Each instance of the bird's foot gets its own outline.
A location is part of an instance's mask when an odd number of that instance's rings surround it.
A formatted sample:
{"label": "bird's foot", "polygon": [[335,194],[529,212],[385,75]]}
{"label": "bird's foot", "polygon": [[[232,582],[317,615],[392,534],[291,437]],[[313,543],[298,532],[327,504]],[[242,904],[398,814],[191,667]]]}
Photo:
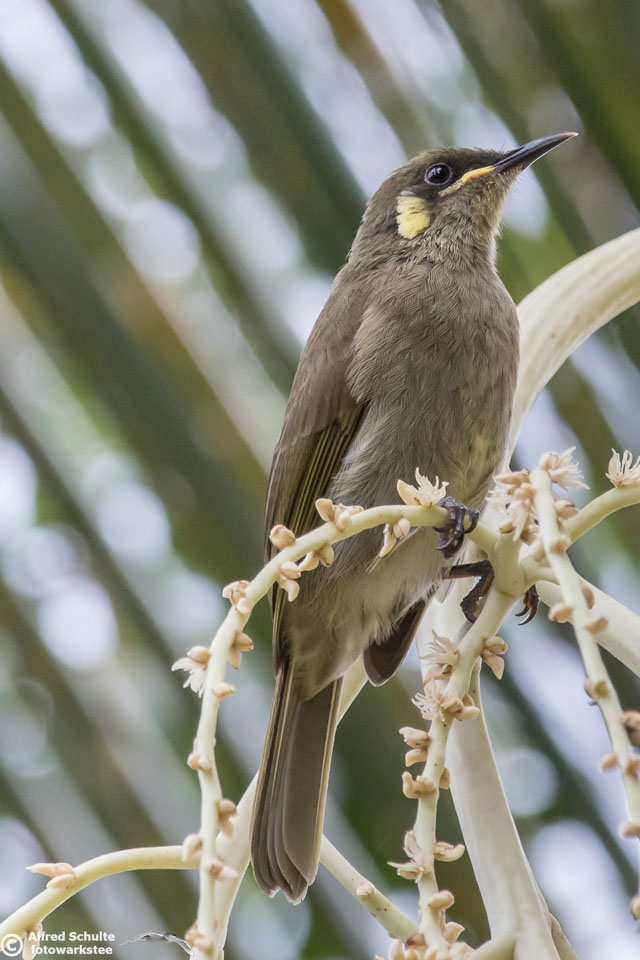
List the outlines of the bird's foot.
{"label": "bird's foot", "polygon": [[526,592],[523,598],[523,609],[515,615],[520,616],[526,615],[519,625],[523,625],[532,621],[536,615],[539,604],[539,597],[535,583]]}
{"label": "bird's foot", "polygon": [[466,618],[471,624],[477,620],[479,610],[494,580],[494,572],[490,561],[485,559],[480,561],[455,565],[444,575],[448,578],[478,577],[478,581],[461,602],[461,608]]}
{"label": "bird's foot", "polygon": [[[474,530],[479,520],[479,511],[468,507],[448,495],[437,504],[447,509],[449,515],[443,526],[433,528],[440,536],[440,543],[436,549],[441,550],[445,558],[450,559],[455,555],[462,545],[465,534]],[[465,517],[469,518],[469,526],[465,529],[464,525]]]}

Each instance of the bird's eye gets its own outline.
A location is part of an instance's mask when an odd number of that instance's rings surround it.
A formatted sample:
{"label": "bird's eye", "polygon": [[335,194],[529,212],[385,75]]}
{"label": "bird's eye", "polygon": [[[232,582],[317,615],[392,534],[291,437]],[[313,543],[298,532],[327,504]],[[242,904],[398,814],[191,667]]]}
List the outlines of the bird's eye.
{"label": "bird's eye", "polygon": [[452,169],[446,164],[442,163],[432,165],[426,172],[424,178],[427,183],[438,186],[443,186],[451,181],[453,174]]}

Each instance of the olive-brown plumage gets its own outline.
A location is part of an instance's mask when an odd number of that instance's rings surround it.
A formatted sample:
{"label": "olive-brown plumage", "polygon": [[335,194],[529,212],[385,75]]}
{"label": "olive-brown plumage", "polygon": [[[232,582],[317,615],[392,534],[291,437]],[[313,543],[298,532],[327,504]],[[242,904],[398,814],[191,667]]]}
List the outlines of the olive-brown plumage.
{"label": "olive-brown plumage", "polygon": [[[515,151],[435,150],[421,154],[391,175],[369,202],[345,266],[341,269],[301,356],[271,468],[266,514],[266,530],[281,522],[300,535],[319,523],[313,504],[320,497],[368,507],[395,501],[397,479],[411,480],[417,468],[429,477],[449,481],[448,492],[470,507],[480,508],[506,448],[518,362],[518,328],[515,308],[495,269],[495,243],[502,204],[519,171],[570,135],[564,134],[527,144]],[[425,608],[450,562],[437,552],[434,532],[423,528],[410,534],[385,559],[379,560],[380,531],[370,531],[336,545],[334,563],[302,577],[297,601],[289,604],[281,590],[273,601],[276,689],[259,778],[252,827],[252,861],[257,883],[270,895],[280,888],[293,902],[302,898],[316,874],[330,761],[344,673],[361,654],[371,682],[382,683],[393,674],[408,648]]]}

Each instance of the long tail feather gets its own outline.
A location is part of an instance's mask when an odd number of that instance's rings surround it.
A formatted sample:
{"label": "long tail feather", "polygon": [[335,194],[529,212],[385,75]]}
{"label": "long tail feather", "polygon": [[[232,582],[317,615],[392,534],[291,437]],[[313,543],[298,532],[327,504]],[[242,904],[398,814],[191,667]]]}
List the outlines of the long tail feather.
{"label": "long tail feather", "polygon": [[334,681],[309,700],[302,701],[289,664],[285,663],[279,671],[262,761],[253,814],[251,852],[254,874],[260,887],[271,896],[281,888],[289,900],[296,902],[302,899],[316,875],[331,757],[336,728],[342,680]]}

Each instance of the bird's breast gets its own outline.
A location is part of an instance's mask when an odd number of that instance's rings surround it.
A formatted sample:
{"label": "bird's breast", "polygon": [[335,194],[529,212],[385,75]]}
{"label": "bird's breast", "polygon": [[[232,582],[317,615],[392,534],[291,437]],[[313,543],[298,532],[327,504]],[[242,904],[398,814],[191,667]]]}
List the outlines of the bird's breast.
{"label": "bird's breast", "polygon": [[[343,502],[380,503],[398,499],[394,489],[398,478],[410,481],[417,470],[450,482],[450,492],[471,505],[484,497],[488,482],[501,461],[509,427],[518,360],[518,328],[514,304],[495,274],[476,276],[463,271],[429,269],[402,275],[372,300],[356,336],[349,378],[354,395],[368,403],[368,413],[336,480],[344,495]],[[361,500],[350,499],[359,492]]]}

